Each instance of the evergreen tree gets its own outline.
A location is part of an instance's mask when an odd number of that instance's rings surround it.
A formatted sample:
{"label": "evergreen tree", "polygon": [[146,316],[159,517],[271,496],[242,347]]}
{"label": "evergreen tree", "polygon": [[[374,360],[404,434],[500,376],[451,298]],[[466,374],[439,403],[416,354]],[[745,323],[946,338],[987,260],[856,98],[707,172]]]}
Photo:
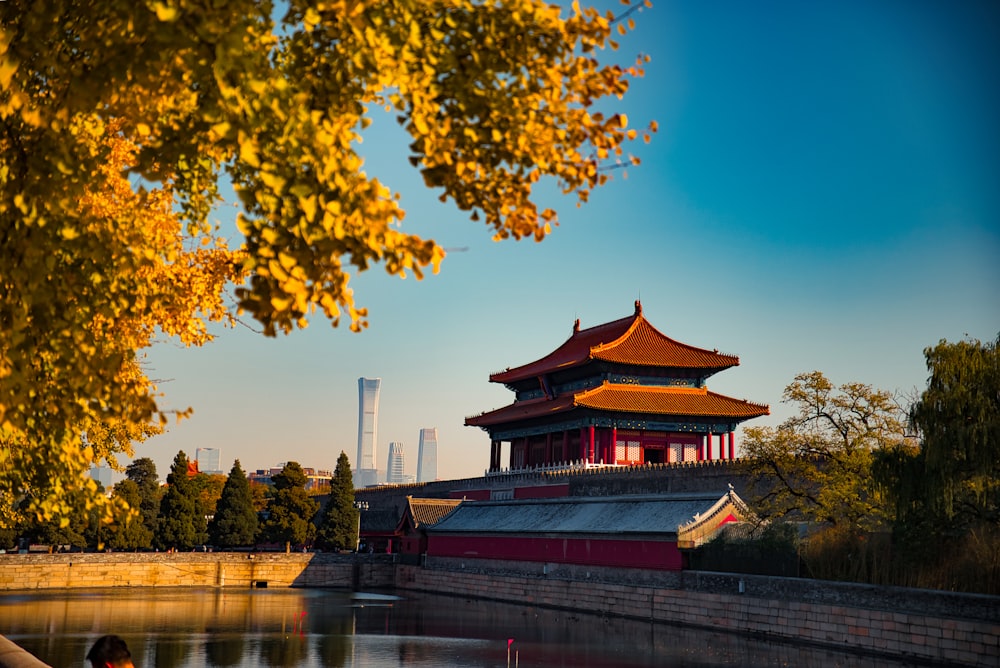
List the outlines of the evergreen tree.
{"label": "evergreen tree", "polygon": [[225,483],[213,517],[208,528],[210,541],[215,545],[225,548],[249,546],[253,545],[258,531],[258,517],[253,505],[249,482],[237,458]]}
{"label": "evergreen tree", "polygon": [[134,550],[150,548],[152,544],[152,533],[143,520],[140,509],[142,504],[141,494],[137,483],[131,479],[125,479],[115,485],[113,489],[113,496],[122,499],[129,507],[137,510],[140,514],[131,518],[127,521],[108,528],[107,533],[107,543],[110,548],[121,550]]}
{"label": "evergreen tree", "polygon": [[293,461],[287,463],[279,474],[272,477],[274,492],[268,507],[269,516],[263,527],[263,533],[266,539],[271,542],[284,543],[287,551],[291,544],[302,544],[312,540],[315,534],[315,527],[312,520],[318,509],[319,504],[309,496],[305,489],[306,477],[300,465]]}
{"label": "evergreen tree", "polygon": [[174,458],[171,472],[167,477],[168,486],[161,502],[155,543],[162,549],[174,548],[182,550],[190,550],[197,544],[204,541],[206,524],[204,516],[197,513],[197,490],[188,476],[188,458],[182,450]]}
{"label": "evergreen tree", "polygon": [[125,468],[126,479],[134,482],[137,487],[139,501],[138,505],[133,507],[139,510],[142,523],[151,536],[155,536],[161,496],[161,492],[155,464],[149,457],[143,457],[135,460]]}
{"label": "evergreen tree", "polygon": [[316,537],[316,545],[324,550],[353,549],[358,545],[358,528],[359,510],[354,507],[354,489],[351,468],[347,455],[341,451],[331,483],[330,495]]}

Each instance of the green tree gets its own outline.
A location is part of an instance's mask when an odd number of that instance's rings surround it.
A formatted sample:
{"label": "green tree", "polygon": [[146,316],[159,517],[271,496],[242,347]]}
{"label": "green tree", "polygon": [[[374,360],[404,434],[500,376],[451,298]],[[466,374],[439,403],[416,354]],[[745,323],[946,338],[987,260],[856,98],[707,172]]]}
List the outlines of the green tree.
{"label": "green tree", "polygon": [[125,472],[126,478],[136,484],[139,501],[138,506],[130,506],[139,511],[141,520],[149,534],[155,537],[162,493],[160,486],[155,464],[149,457],[142,457],[136,459],[126,466]]}
{"label": "green tree", "polygon": [[928,494],[928,504],[934,513],[959,526],[982,522],[1000,525],[1000,338],[984,344],[976,339],[950,343],[942,340],[937,346],[924,350],[930,376],[927,388],[912,409],[911,418],[922,435],[921,451]]}
{"label": "green tree", "polygon": [[225,548],[250,546],[254,544],[258,529],[258,516],[253,504],[249,482],[237,458],[228,476],[213,517],[208,526],[209,539],[214,545]]}
{"label": "green tree", "polygon": [[[392,275],[421,277],[427,267],[437,271],[445,253],[438,244],[401,230],[404,210],[393,191],[364,169],[357,148],[376,113],[392,112],[410,137],[409,158],[427,184],[473,220],[483,220],[496,238],[545,238],[557,220],[556,212],[535,205],[534,185],[551,182],[580,203],[608,179],[607,161],[634,162],[623,150],[638,135],[623,114],[599,111],[627,92],[630,78],[642,75],[644,56],[623,65],[610,62],[616,31],[625,33],[634,22],[575,5],[565,11],[542,0],[457,1],[289,0],[278,13],[270,0],[211,2],[96,0],[55,3],[9,0],[0,3],[0,294],[0,511],[15,507],[28,491],[29,511],[49,518],[68,513],[61,491],[82,486],[95,503],[103,503],[81,476],[91,463],[131,453],[132,443],[159,430],[167,413],[141,367],[142,353],[158,330],[193,346],[211,339],[204,321],[231,317],[222,299],[229,281],[237,281],[239,305],[255,317],[269,336],[306,326],[308,314],[320,309],[336,325],[345,314],[354,330],[366,326],[367,313],[347,286],[352,275],[380,264]],[[222,177],[233,182],[239,199],[242,248],[232,252],[208,222]]]}
{"label": "green tree", "polygon": [[777,427],[752,427],[745,430],[742,448],[751,476],[750,498],[756,511],[767,519],[797,514],[806,519],[829,523],[844,529],[863,529],[878,526],[886,519],[888,510],[872,476],[873,453],[900,444],[904,439],[904,414],[891,394],[860,383],[849,383],[836,387],[821,372],[799,374],[784,390],[783,400],[796,406],[798,413]]}
{"label": "green tree", "polygon": [[107,544],[111,548],[121,550],[132,550],[147,549],[152,547],[153,533],[146,525],[139,510],[142,504],[142,499],[139,486],[134,480],[126,478],[115,485],[112,493],[126,503],[130,508],[135,509],[135,513],[120,520],[106,530]]}
{"label": "green tree", "polygon": [[160,504],[160,510],[154,542],[162,549],[174,548],[182,550],[190,550],[197,544],[204,542],[206,535],[206,524],[204,515],[198,515],[197,491],[188,474],[188,460],[184,451],[179,451],[174,459],[170,473],[167,477],[167,488]]}
{"label": "green tree", "polygon": [[216,508],[227,480],[227,476],[220,474],[208,474],[200,472],[192,478],[192,482],[195,487],[198,507],[198,512],[205,517],[211,517],[216,512]]}
{"label": "green tree", "polygon": [[359,511],[354,505],[354,488],[350,463],[347,455],[341,451],[330,485],[330,494],[316,536],[317,546],[325,550],[348,549],[356,548],[358,540],[358,527]]}
{"label": "green tree", "polygon": [[279,474],[272,476],[273,494],[268,507],[268,517],[262,528],[265,539],[271,542],[284,543],[287,551],[291,544],[302,544],[310,541],[314,538],[316,528],[312,521],[320,505],[304,490],[307,479],[301,467],[297,462],[292,461],[287,463]]}
{"label": "green tree", "polygon": [[952,343],[943,340],[924,351],[929,375],[927,387],[911,408],[910,417],[920,440],[919,448],[901,448],[882,456],[877,470],[882,484],[896,505],[898,520],[896,528],[904,542],[913,548],[931,536],[966,534],[974,526],[1000,526],[1000,354],[998,341],[985,343],[973,339]]}

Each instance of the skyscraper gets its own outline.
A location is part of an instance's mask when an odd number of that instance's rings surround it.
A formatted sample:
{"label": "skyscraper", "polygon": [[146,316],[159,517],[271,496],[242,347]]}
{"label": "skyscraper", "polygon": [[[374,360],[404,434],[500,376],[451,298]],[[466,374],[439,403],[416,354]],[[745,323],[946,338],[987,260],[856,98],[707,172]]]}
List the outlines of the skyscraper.
{"label": "skyscraper", "polygon": [[195,458],[198,464],[198,470],[203,473],[210,474],[222,474],[221,461],[221,449],[217,448],[197,448]]}
{"label": "skyscraper", "polygon": [[420,430],[417,470],[417,482],[429,482],[437,479],[437,428],[424,428]]}
{"label": "skyscraper", "polygon": [[381,378],[369,379],[363,377],[358,379],[359,400],[358,448],[354,471],[354,487],[362,487],[378,483],[377,458],[376,450],[379,394],[381,382]]}
{"label": "skyscraper", "polygon": [[403,443],[399,442],[390,442],[388,452],[386,472],[386,483],[404,483],[404,478],[405,459],[404,456]]}
{"label": "skyscraper", "polygon": [[90,474],[91,478],[100,483],[104,489],[106,494],[110,494],[112,486],[113,476],[113,470],[109,467],[105,465],[93,466],[90,469]]}

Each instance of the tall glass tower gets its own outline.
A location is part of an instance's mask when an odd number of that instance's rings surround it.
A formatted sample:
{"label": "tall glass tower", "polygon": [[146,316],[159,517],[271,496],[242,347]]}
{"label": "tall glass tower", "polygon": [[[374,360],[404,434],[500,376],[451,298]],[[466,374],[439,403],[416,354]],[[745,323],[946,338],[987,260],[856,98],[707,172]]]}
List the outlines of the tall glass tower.
{"label": "tall glass tower", "polygon": [[359,399],[358,447],[354,473],[354,485],[358,488],[379,483],[378,478],[376,452],[378,412],[379,395],[381,382],[380,378],[370,379],[362,377],[358,379]]}
{"label": "tall glass tower", "polygon": [[437,479],[437,440],[438,436],[436,428],[424,428],[420,430],[417,470],[417,482],[430,482]]}
{"label": "tall glass tower", "polygon": [[221,466],[221,449],[217,448],[197,448],[195,458],[198,464],[198,468],[199,472],[210,474],[219,474],[223,473]]}
{"label": "tall glass tower", "polygon": [[390,442],[388,453],[386,473],[386,483],[404,483],[404,478],[405,459],[404,456],[403,443],[399,442]]}

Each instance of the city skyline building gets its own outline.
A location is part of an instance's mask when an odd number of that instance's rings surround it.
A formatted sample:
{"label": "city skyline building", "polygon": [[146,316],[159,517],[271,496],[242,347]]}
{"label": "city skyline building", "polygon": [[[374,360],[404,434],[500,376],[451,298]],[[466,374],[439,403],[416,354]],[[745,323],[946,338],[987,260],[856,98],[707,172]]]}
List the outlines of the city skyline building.
{"label": "city skyline building", "polygon": [[437,428],[422,428],[420,431],[418,451],[416,482],[431,482],[437,479],[437,447],[438,433]]}
{"label": "city skyline building", "polygon": [[198,467],[198,471],[207,474],[223,474],[221,463],[221,448],[197,448],[195,457]]}
{"label": "city skyline building", "polygon": [[399,484],[405,482],[405,458],[403,442],[390,442],[388,451],[386,473],[386,482]]}
{"label": "city skyline building", "polygon": [[381,378],[370,379],[362,377],[358,379],[359,403],[358,438],[357,457],[355,461],[354,478],[354,487],[363,487],[380,483],[377,462],[377,434],[379,399],[381,383]]}
{"label": "city skyline building", "polygon": [[89,473],[91,478],[101,484],[106,493],[110,493],[112,488],[113,476],[114,471],[108,465],[102,465],[100,466],[91,466]]}

